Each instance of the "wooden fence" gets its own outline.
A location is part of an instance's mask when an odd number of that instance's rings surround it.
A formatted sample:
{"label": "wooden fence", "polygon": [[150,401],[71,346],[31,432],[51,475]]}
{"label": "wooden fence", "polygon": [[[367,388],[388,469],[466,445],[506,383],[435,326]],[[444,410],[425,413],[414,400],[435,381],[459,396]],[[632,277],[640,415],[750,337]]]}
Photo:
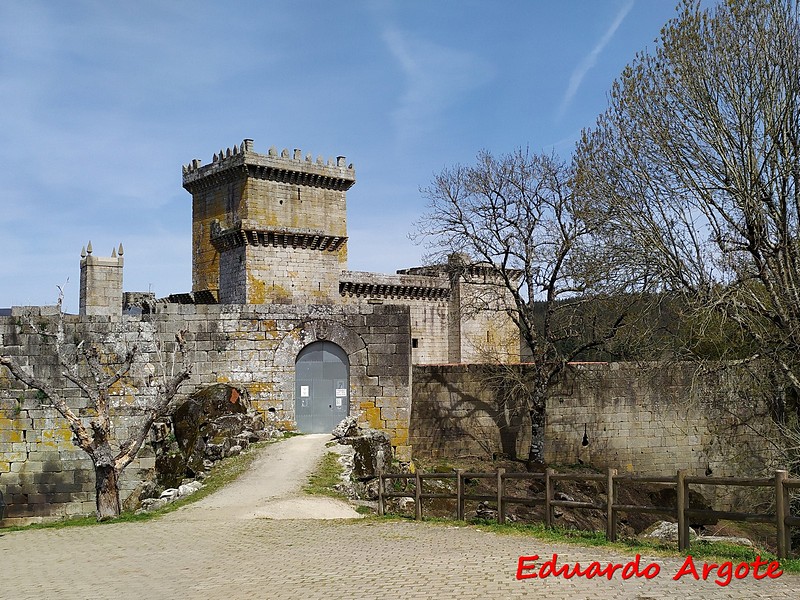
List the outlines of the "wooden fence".
{"label": "wooden fence", "polygon": [[[606,538],[612,541],[617,540],[618,513],[654,513],[672,516],[678,522],[678,546],[680,550],[689,550],[689,522],[691,518],[715,518],[744,522],[772,523],[776,526],[778,558],[788,558],[791,549],[790,530],[791,526],[800,526],[800,517],[791,515],[789,502],[791,490],[800,488],[800,479],[789,479],[787,471],[776,471],[773,478],[755,479],[745,478],[688,476],[685,470],[679,470],[675,476],[648,477],[629,475],[619,475],[615,469],[608,469],[605,474],[567,474],[548,469],[543,473],[513,473],[500,469],[493,473],[476,473],[459,470],[447,473],[383,474],[379,476],[379,515],[385,515],[387,498],[413,498],[415,502],[415,518],[422,520],[422,501],[428,499],[451,499],[456,501],[456,519],[465,520],[465,501],[482,501],[496,503],[498,523],[505,523],[508,504],[545,507],[545,524],[549,527],[553,526],[555,507],[590,509],[606,512]],[[690,485],[765,487],[773,489],[775,514],[767,514],[693,509],[689,506],[688,493]],[[676,506],[646,506],[618,504],[618,486],[626,484],[663,484],[676,487]],[[579,482],[605,482],[607,503],[555,500],[555,482],[560,480]],[[506,481],[514,479],[540,480],[544,482],[545,498],[514,497],[506,495]],[[465,494],[466,479],[490,479],[495,481],[496,495]],[[456,493],[423,493],[424,480],[456,480]],[[414,491],[401,491],[387,490],[387,482],[395,480],[414,481]]]}

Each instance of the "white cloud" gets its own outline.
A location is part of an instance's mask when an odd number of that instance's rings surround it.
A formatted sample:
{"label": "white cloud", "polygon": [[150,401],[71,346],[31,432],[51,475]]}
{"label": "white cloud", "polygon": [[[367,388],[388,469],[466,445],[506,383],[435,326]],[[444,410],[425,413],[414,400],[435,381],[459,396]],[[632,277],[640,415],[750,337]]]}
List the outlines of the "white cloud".
{"label": "white cloud", "polygon": [[588,53],[575,69],[572,74],[566,91],[563,99],[559,107],[557,118],[559,119],[563,116],[573,99],[584,78],[590,69],[595,65],[600,54],[613,37],[619,27],[633,6],[635,0],[628,0],[622,7],[611,24],[595,47]]}
{"label": "white cloud", "polygon": [[435,126],[437,118],[449,107],[470,91],[488,82],[494,76],[494,70],[488,62],[471,53],[447,47],[414,37],[396,29],[390,28],[383,31],[383,39],[406,78],[406,88],[393,115],[399,140],[401,144],[415,139]]}

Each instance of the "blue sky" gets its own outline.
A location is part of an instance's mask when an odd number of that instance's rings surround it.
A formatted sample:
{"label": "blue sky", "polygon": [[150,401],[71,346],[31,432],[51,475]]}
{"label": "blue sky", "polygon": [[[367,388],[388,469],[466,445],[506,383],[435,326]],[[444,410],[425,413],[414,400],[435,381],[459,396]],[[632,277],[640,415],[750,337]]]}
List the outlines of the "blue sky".
{"label": "blue sky", "polygon": [[389,272],[419,264],[424,250],[407,238],[426,205],[420,192],[443,167],[472,161],[481,148],[502,154],[519,146],[569,155],[580,133],[606,108],[609,86],[637,51],[653,47],[662,25],[675,14],[675,0],[584,0],[488,2],[484,0],[328,1],[71,1],[1,0],[0,15],[0,306],[54,303],[57,285],[68,279],[66,310],[77,311],[80,250],[91,239],[96,255],[108,255],[121,241],[125,248],[125,290],[152,290],[159,296],[191,289],[190,245],[191,197],[181,186],[181,165],[197,157],[208,163],[215,151],[253,137],[256,152],[265,153],[271,145],[329,156],[344,155],[355,165],[357,183],[348,193],[349,269]]}

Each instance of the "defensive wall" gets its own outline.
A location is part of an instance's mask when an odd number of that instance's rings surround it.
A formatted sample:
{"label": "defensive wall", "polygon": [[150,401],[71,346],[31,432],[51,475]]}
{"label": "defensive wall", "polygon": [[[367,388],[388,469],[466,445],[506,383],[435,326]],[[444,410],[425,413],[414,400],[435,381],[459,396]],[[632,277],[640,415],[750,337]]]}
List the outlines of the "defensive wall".
{"label": "defensive wall", "polygon": [[[549,464],[571,465],[582,464],[644,475],[674,474],[677,469],[688,469],[692,475],[739,476],[761,476],[765,470],[783,467],[773,449],[779,434],[766,408],[753,399],[727,392],[719,374],[701,375],[692,364],[586,363],[569,365],[552,392],[546,406],[544,444],[545,461]],[[420,365],[414,367],[410,440],[416,457],[443,459],[470,456],[490,457],[498,455],[526,458],[531,440],[526,406],[498,402],[498,384],[509,367],[478,365]]]}
{"label": "defensive wall", "polygon": [[[185,331],[186,351],[174,359],[193,366],[192,378],[179,390],[183,397],[214,383],[229,383],[247,392],[251,406],[269,418],[291,426],[295,419],[295,361],[301,349],[316,341],[332,341],[345,351],[349,360],[349,413],[388,433],[397,458],[409,461],[408,431],[410,412],[410,341],[408,308],[388,305],[345,306],[259,305],[190,305],[166,304],[156,314],[109,317],[101,315],[63,316],[68,346],[81,339],[94,340],[107,355],[122,354],[135,343],[139,352],[130,374],[116,389],[113,432],[118,441],[129,439],[144,405],[154,392],[148,383],[159,376],[161,368],[171,369],[175,333]],[[94,512],[94,471],[86,455],[72,444],[68,424],[32,390],[26,390],[4,369],[0,369],[0,482],[9,518],[85,514]],[[75,386],[63,378],[51,340],[40,333],[55,330],[55,307],[14,307],[11,316],[0,317],[0,347],[34,374],[58,383],[70,405],[89,421],[92,411]],[[136,461],[125,470],[120,490],[123,500],[142,479],[153,479],[154,455],[146,444]]]}

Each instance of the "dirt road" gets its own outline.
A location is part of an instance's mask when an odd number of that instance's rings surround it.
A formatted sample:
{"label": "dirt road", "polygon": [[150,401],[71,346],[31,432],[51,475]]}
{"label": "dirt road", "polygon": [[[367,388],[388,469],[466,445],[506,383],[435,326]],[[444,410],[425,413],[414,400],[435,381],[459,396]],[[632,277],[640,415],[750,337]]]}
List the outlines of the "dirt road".
{"label": "dirt road", "polygon": [[298,436],[266,447],[247,472],[234,482],[210,496],[170,514],[167,518],[195,520],[216,520],[264,518],[277,519],[345,519],[362,517],[348,504],[340,500],[303,494],[302,487],[326,451],[326,443],[331,440],[331,435],[317,434]]}

